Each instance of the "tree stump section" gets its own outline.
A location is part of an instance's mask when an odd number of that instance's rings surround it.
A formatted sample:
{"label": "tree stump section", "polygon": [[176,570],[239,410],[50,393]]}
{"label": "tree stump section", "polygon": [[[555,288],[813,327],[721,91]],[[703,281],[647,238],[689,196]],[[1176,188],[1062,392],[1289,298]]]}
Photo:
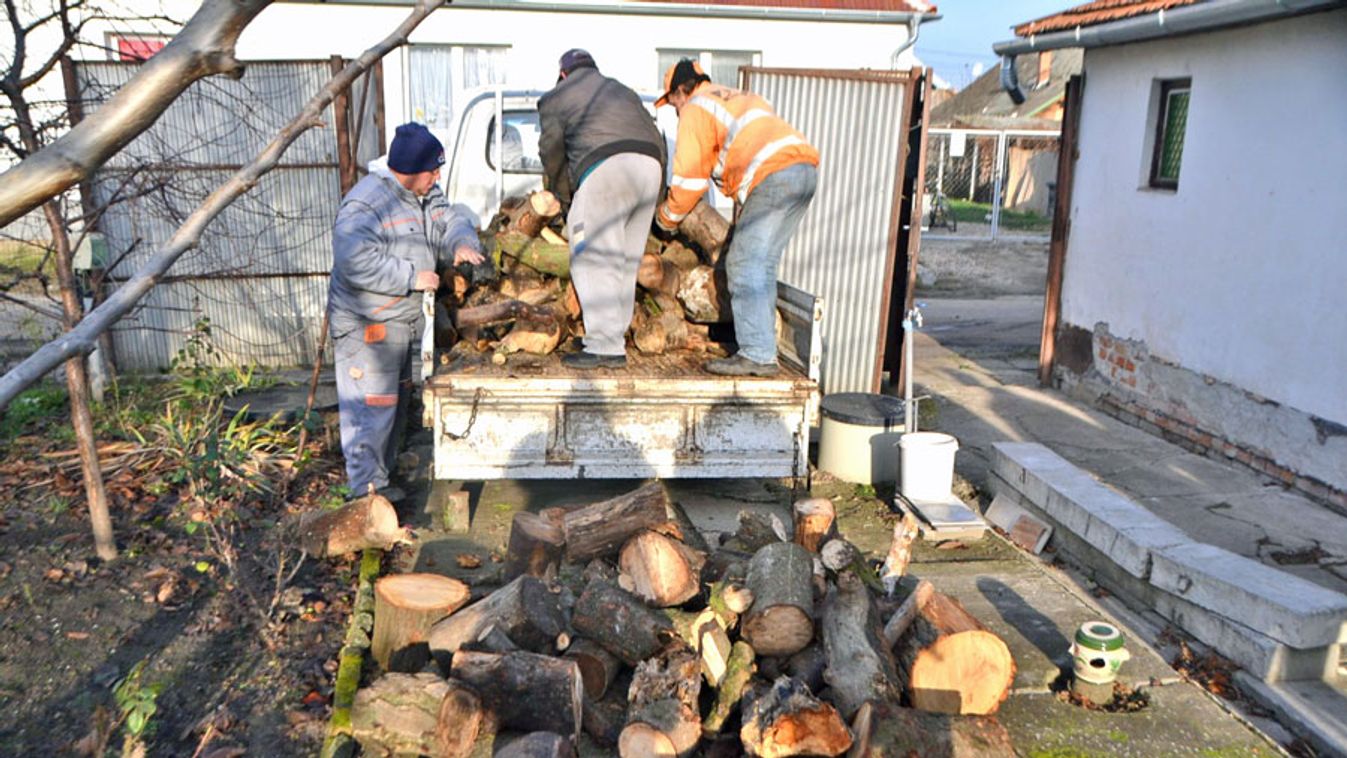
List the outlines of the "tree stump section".
{"label": "tree stump section", "polygon": [[463,582],[436,574],[415,573],[386,576],[376,581],[374,589],[375,599],[374,627],[371,648],[373,657],[385,671],[416,672],[422,669],[429,657],[428,632],[433,624],[462,607],[470,598],[470,589]]}
{"label": "tree stump section", "polygon": [[517,513],[513,517],[504,567],[504,578],[508,580],[521,575],[526,575],[542,578],[556,575],[565,548],[564,535],[560,526],[538,514],[524,511]]}
{"label": "tree stump section", "polygon": [[917,608],[916,615],[896,646],[899,680],[908,694],[912,705],[920,710],[958,715],[985,715],[995,713],[1008,694],[1015,674],[1015,663],[1005,643],[970,614],[952,597],[933,591],[928,600]]}
{"label": "tree stump section", "polygon": [[621,662],[604,648],[591,640],[582,638],[574,641],[564,654],[566,658],[573,660],[579,668],[582,677],[586,697],[592,700],[601,700],[621,669]]}
{"label": "tree stump section", "polygon": [[488,627],[495,626],[520,648],[536,652],[550,653],[555,651],[558,637],[566,630],[565,619],[557,596],[535,577],[520,576],[479,601],[463,608],[432,626],[428,638],[430,650],[442,668],[446,669],[454,652],[478,639]]}
{"label": "tree stump section", "polygon": [[807,550],[793,543],[778,542],[761,548],[750,561],[746,585],[755,598],[753,604],[741,622],[741,635],[761,656],[780,656],[793,654],[806,646],[812,638],[814,613],[812,588],[813,557]]}
{"label": "tree stump section", "polygon": [[866,702],[872,700],[896,700],[900,695],[893,657],[884,640],[877,612],[866,587],[854,573],[844,572],[838,576],[836,584],[829,589],[820,612],[822,641],[828,664],[822,679],[831,687],[830,700],[845,718],[849,718]]}
{"label": "tree stump section", "polygon": [[571,740],[552,732],[533,732],[510,742],[495,752],[494,758],[575,758],[576,752]]}
{"label": "tree stump section", "polygon": [[755,690],[744,704],[743,723],[739,734],[746,754],[765,758],[808,755],[838,756],[852,746],[852,737],[844,721],[833,707],[814,698],[803,684],[789,677],[781,677],[761,692]]}
{"label": "tree stump section", "polygon": [[821,546],[831,535],[835,517],[835,509],[831,501],[825,498],[808,498],[797,501],[793,506],[794,524],[794,541],[812,553],[818,552]]}
{"label": "tree stump section", "polygon": [[571,562],[582,563],[594,558],[615,553],[629,537],[643,529],[655,527],[667,520],[668,495],[661,483],[653,482],[627,494],[568,512],[563,519],[563,528],[566,547],[566,559]]}
{"label": "tree stump section", "polygon": [[625,758],[646,758],[650,756],[689,756],[701,739],[701,724],[698,707],[701,682],[698,659],[691,651],[680,650],[663,657],[646,660],[637,665],[629,691],[629,722],[618,739],[619,754]]}
{"label": "tree stump section", "polygon": [[524,652],[497,654],[461,650],[453,655],[450,676],[473,688],[501,727],[528,732],[537,731],[555,732],[576,739],[581,729],[583,685],[579,669],[572,660]]}
{"label": "tree stump section", "polygon": [[698,594],[700,571],[706,557],[681,542],[658,532],[643,530],[629,539],[621,549],[619,563],[620,571],[631,580],[631,592],[655,607],[669,607],[681,604]]}
{"label": "tree stump section", "polygon": [[442,702],[451,694],[452,686],[441,677],[430,673],[389,673],[381,676],[368,686],[357,690],[351,710],[351,733],[368,755],[406,755],[437,754],[437,732]]}
{"label": "tree stump section", "polygon": [[299,523],[300,540],[304,550],[316,557],[330,557],[350,554],[369,548],[386,549],[406,537],[405,531],[400,528],[396,511],[388,500],[378,495],[368,495],[336,510],[306,515]]}
{"label": "tree stump section", "polygon": [[542,190],[530,194],[525,202],[509,213],[511,217],[510,229],[529,237],[537,237],[545,226],[554,218],[560,214],[561,208],[560,203],[550,191]]}
{"label": "tree stump section", "polygon": [[754,662],[754,650],[747,642],[738,641],[733,644],[724,675],[716,688],[716,697],[714,703],[702,723],[703,732],[709,736],[720,733],[726,722],[738,708],[744,693],[755,671]]}
{"label": "tree stump section", "polygon": [[665,615],[648,607],[637,597],[600,579],[589,583],[575,605],[572,615],[572,625],[579,634],[596,642],[626,664],[633,666],[657,653],[678,638],[673,625]]}
{"label": "tree stump section", "polygon": [[863,704],[852,724],[856,742],[849,756],[853,758],[891,758],[897,756],[939,756],[943,758],[1013,758],[1016,754],[1009,733],[993,716],[955,716],[931,713],[881,702]]}

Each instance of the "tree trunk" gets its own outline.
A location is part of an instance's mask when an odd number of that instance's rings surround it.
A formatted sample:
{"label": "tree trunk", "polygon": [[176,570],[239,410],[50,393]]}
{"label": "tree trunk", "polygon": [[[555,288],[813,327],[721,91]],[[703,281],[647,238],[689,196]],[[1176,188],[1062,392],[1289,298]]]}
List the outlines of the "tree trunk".
{"label": "tree trunk", "polygon": [[621,669],[621,662],[600,645],[590,640],[581,638],[574,641],[565,653],[565,657],[575,661],[581,673],[586,697],[596,701],[601,700]]}
{"label": "tree trunk", "polygon": [[906,573],[912,554],[912,545],[919,532],[919,525],[915,516],[909,512],[895,525],[888,554],[881,570],[881,578],[888,594],[892,595],[898,583]]}
{"label": "tree trunk", "polygon": [[520,233],[528,237],[537,237],[548,223],[561,212],[560,203],[550,191],[540,190],[530,194],[525,202],[512,211],[508,212],[511,218],[509,229]]}
{"label": "tree trunk", "polygon": [[854,758],[889,758],[899,756],[927,756],[941,758],[1013,758],[1016,754],[1009,733],[993,716],[955,716],[931,713],[887,703],[867,703],[861,707],[853,724],[855,743],[849,757]]}
{"label": "tree trunk", "polygon": [[462,647],[477,640],[488,626],[495,626],[522,649],[549,654],[555,651],[558,638],[565,632],[566,626],[557,595],[549,591],[541,581],[532,576],[520,576],[479,601],[463,608],[432,626],[428,639],[431,652],[443,668],[447,670],[450,657]]}
{"label": "tree trunk", "polygon": [[371,652],[374,658],[385,671],[416,672],[422,669],[429,657],[427,638],[430,627],[437,621],[462,607],[471,595],[467,585],[457,580],[436,574],[415,573],[389,575],[375,582],[375,612]]}
{"label": "tree trunk", "polygon": [[884,642],[879,619],[866,587],[854,573],[844,572],[837,577],[836,586],[830,587],[821,611],[821,634],[827,661],[824,679],[831,689],[830,700],[844,717],[850,718],[867,700],[897,700],[901,693],[896,684],[897,677],[891,652]]}
{"label": "tree trunk", "polygon": [[406,531],[399,527],[396,512],[389,501],[378,495],[366,495],[337,510],[321,512],[310,512],[300,519],[299,532],[303,549],[316,557],[331,557],[349,554],[368,548],[386,549],[406,537]]}
{"label": "tree trunk", "polygon": [[729,322],[731,318],[729,294],[723,274],[708,266],[700,266],[682,276],[678,291],[678,298],[684,307],[687,320],[697,323],[708,324]]}
{"label": "tree trunk", "polygon": [[501,727],[523,731],[550,731],[577,739],[581,728],[583,685],[578,666],[571,660],[524,652],[497,654],[460,650],[453,655],[450,676],[469,685],[478,693],[486,707],[493,713]]}
{"label": "tree trunk", "polygon": [[563,521],[567,561],[582,562],[616,552],[629,537],[643,529],[655,527],[667,520],[668,495],[661,482],[652,482],[632,492],[568,512]]}
{"label": "tree trunk", "polygon": [[437,754],[440,712],[447,697],[462,697],[451,694],[455,687],[433,673],[387,673],[356,692],[350,715],[352,735],[368,755],[408,755]]}
{"label": "tree trunk", "polygon": [[682,604],[697,594],[700,588],[699,577],[705,555],[693,550],[679,541],[658,532],[644,530],[629,538],[621,550],[619,560],[620,569],[632,582],[631,592],[655,607],[668,607]]}
{"label": "tree trunk", "polygon": [[576,752],[572,742],[561,735],[551,732],[534,732],[513,740],[495,752],[493,758],[575,758]]}
{"label": "tree trunk", "polygon": [[645,758],[649,756],[689,756],[702,738],[698,704],[701,682],[697,657],[689,651],[681,650],[662,657],[649,659],[638,664],[629,691],[628,724],[619,737],[618,750],[622,758]]}
{"label": "tree trunk", "polygon": [[440,703],[434,739],[439,750],[434,755],[449,758],[465,758],[472,754],[479,735],[484,729],[489,730],[495,728],[489,723],[479,697],[467,685],[448,679],[449,690]]}
{"label": "tree trunk", "polygon": [[705,260],[713,266],[718,262],[730,231],[730,223],[703,198],[679,224],[678,232],[700,249]]}
{"label": "tree trunk", "polygon": [[527,511],[516,513],[513,517],[504,567],[504,579],[509,580],[523,574],[543,578],[556,575],[565,548],[564,535],[559,525],[536,514]]}
{"label": "tree trunk", "polygon": [[746,699],[740,737],[746,754],[768,758],[805,755],[838,756],[852,745],[852,738],[844,721],[833,707],[814,698],[801,683],[788,677],[780,677],[772,685],[750,693]]}
{"label": "tree trunk", "polygon": [[797,501],[793,506],[794,524],[794,541],[812,553],[816,553],[831,534],[835,516],[835,509],[831,501],[825,498],[808,498]]}
{"label": "tree trunk", "polygon": [[741,635],[759,655],[768,656],[790,655],[804,648],[812,638],[814,613],[812,592],[813,562],[811,554],[803,548],[793,543],[780,542],[765,546],[756,553],[749,564],[747,586],[753,592],[754,602],[741,624]]}
{"label": "tree trunk", "polygon": [[993,714],[1007,696],[1015,674],[1015,664],[1005,643],[968,613],[956,600],[938,592],[932,592],[928,601],[917,608],[917,614],[897,644],[898,674],[913,706],[921,710],[951,714]]}
{"label": "tree trunk", "polygon": [[637,597],[605,582],[597,580],[590,583],[577,601],[572,614],[572,625],[579,634],[596,642],[628,665],[634,665],[656,654],[678,639],[672,623],[665,615],[644,605]]}
{"label": "tree trunk", "polygon": [[755,671],[754,662],[754,650],[747,642],[738,641],[733,644],[724,675],[716,687],[716,697],[714,703],[702,723],[703,731],[708,735],[718,734],[726,722],[738,707],[745,690]]}

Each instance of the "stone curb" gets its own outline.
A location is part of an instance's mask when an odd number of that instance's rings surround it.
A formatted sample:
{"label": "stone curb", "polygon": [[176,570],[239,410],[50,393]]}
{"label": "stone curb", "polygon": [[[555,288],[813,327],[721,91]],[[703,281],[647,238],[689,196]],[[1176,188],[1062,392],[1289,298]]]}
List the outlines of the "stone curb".
{"label": "stone curb", "polygon": [[371,644],[370,636],[373,628],[374,596],[374,582],[381,570],[383,550],[367,549],[362,553],[358,574],[358,582],[351,617],[339,656],[339,668],[335,679],[331,715],[325,740],[320,754],[321,758],[337,758],[354,755],[356,745],[351,735],[350,711],[358,689],[364,658]]}

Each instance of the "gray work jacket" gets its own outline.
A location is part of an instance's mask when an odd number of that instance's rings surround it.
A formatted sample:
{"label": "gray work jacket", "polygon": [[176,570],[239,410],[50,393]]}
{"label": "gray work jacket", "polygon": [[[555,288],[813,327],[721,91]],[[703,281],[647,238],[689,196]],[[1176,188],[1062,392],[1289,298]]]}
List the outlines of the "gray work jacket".
{"label": "gray work jacket", "polygon": [[416,272],[451,266],[454,250],[465,244],[478,251],[482,249],[470,214],[449,203],[438,186],[421,199],[403,187],[384,167],[365,176],[343,199],[333,227],[334,256],[329,291],[329,308],[335,313],[348,314],[369,322],[414,321],[420,312],[420,300],[412,295]]}

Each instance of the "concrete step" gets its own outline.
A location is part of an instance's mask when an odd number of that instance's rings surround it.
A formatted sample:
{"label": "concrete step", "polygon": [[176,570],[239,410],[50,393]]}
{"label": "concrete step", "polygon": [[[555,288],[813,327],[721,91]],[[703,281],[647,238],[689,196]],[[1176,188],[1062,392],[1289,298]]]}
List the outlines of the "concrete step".
{"label": "concrete step", "polygon": [[1293,682],[1273,684],[1260,681],[1240,671],[1235,678],[1240,687],[1256,701],[1273,711],[1279,719],[1293,731],[1309,741],[1321,754],[1347,758],[1347,682],[1340,675],[1331,681]]}

